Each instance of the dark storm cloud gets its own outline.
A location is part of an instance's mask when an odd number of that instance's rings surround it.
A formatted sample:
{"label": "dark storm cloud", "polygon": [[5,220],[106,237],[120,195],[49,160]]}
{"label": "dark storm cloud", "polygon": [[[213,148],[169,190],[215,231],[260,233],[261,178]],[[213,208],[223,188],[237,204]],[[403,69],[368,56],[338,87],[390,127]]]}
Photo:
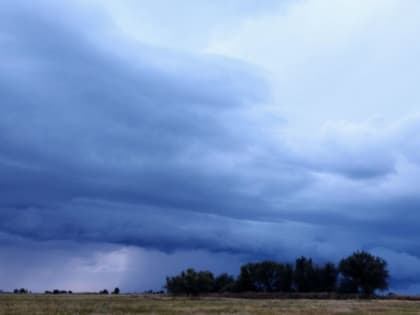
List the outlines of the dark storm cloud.
{"label": "dark storm cloud", "polygon": [[[415,195],[415,185],[418,181],[418,119],[413,118],[372,134],[353,126],[348,130],[339,126],[326,133],[325,139],[316,144],[307,142],[289,143],[273,131],[280,123],[256,114],[270,97],[260,70],[237,61],[219,57],[188,55],[137,44],[131,46],[125,42],[105,35],[93,21],[76,24],[62,11],[48,17],[44,12],[55,8],[46,2],[36,9],[22,2],[18,5],[5,5],[0,15],[0,241],[6,249],[26,242],[78,242],[84,244],[109,244],[140,247],[172,253],[182,250],[199,250],[228,253],[249,259],[274,258],[290,260],[299,255],[311,255],[319,260],[339,258],[358,248],[376,249],[396,262],[419,259],[420,251],[417,245],[420,239],[415,232],[418,226],[420,201]],[[410,277],[419,278],[417,269],[395,278],[402,286]],[[101,35],[99,40],[88,36],[91,32]]]}
{"label": "dark storm cloud", "polygon": [[251,105],[264,101],[265,88],[260,77],[251,73],[255,70],[235,61],[208,57],[183,56],[139,45],[135,57],[123,57],[117,52],[112,53],[86,39],[78,28],[69,29],[66,25],[25,9],[10,9],[1,22],[1,54],[3,71],[0,77],[2,102],[0,164],[2,195],[0,199],[2,231],[38,240],[70,239],[141,245],[170,250],[185,247],[201,247],[216,250],[239,250],[238,245],[225,246],[212,237],[213,225],[194,231],[195,226],[211,222],[222,227],[218,233],[224,233],[224,218],[260,220],[264,213],[274,211],[262,197],[263,191],[275,185],[277,194],[287,193],[305,185],[308,176],[280,163],[273,168],[253,159],[266,149],[258,142],[258,132],[251,130],[253,121],[246,111]]}

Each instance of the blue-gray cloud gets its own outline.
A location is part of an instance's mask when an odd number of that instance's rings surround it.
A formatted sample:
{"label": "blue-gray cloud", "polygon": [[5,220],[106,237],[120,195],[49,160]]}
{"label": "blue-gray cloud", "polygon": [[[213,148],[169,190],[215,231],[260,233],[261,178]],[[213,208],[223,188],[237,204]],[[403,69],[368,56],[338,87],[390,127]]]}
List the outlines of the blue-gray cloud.
{"label": "blue-gray cloud", "polygon": [[[330,258],[337,259],[358,248],[377,249],[393,262],[412,261],[420,257],[415,234],[419,218],[417,212],[420,202],[414,190],[420,172],[416,136],[419,130],[416,117],[378,128],[356,124],[331,126],[319,142],[291,141],[277,129],[283,120],[268,119],[263,105],[271,100],[262,70],[238,61],[221,57],[180,53],[137,43],[133,45],[104,33],[101,20],[78,23],[62,12],[54,18],[42,13],[54,6],[46,1],[37,8],[23,4],[5,5],[0,14],[0,241],[4,248],[27,242],[53,244],[74,242],[107,246],[135,246],[172,254],[181,251],[209,251],[242,259],[275,258],[289,260],[300,254],[311,255],[320,260]],[[400,275],[393,267],[397,283],[417,282],[418,271]],[[62,245],[71,252],[74,246]],[[95,34],[101,38],[92,38],[87,34]]]}
{"label": "blue-gray cloud", "polygon": [[[135,58],[122,58],[117,54],[107,53],[83,37],[80,29],[70,29],[65,25],[25,10],[12,10],[2,22],[3,35],[2,46],[2,60],[8,71],[2,74],[1,163],[3,195],[1,199],[3,229],[9,233],[45,240],[59,238],[104,240],[108,223],[115,232],[106,241],[146,245],[153,242],[168,248],[180,243],[175,234],[165,242],[161,240],[151,241],[142,233],[141,222],[152,221],[165,223],[168,217],[178,217],[180,211],[203,220],[198,214],[243,218],[257,218],[270,208],[259,195],[258,189],[247,193],[246,183],[255,180],[246,170],[240,175],[239,169],[253,167],[254,161],[248,161],[248,152],[260,146],[244,112],[250,104],[264,101],[265,88],[260,77],[252,74],[252,68],[238,62],[203,56],[180,56],[144,46],[137,47]],[[281,185],[279,190],[289,191],[304,184],[306,175],[294,175],[292,169],[283,168],[283,174],[269,181]],[[126,234],[124,224],[133,221],[132,233]],[[85,208],[79,209],[77,200],[89,201]],[[104,207],[103,202],[113,202],[112,207]]]}

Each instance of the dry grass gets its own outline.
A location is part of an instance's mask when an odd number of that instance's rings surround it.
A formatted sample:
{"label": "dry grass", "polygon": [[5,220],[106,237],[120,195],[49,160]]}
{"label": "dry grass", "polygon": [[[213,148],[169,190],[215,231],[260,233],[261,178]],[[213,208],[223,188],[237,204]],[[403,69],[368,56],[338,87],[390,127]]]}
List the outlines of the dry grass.
{"label": "dry grass", "polygon": [[0,295],[0,315],[84,315],[88,314],[97,315],[107,315],[150,314],[161,315],[190,314],[198,315],[211,314],[272,315],[330,315],[334,314],[371,315],[377,314],[386,315],[397,315],[420,314],[420,301],[374,300],[370,301],[346,300],[254,300],[219,298],[202,298],[198,299],[151,297],[131,295],[111,296],[87,295],[65,295],[61,296],[45,295]]}

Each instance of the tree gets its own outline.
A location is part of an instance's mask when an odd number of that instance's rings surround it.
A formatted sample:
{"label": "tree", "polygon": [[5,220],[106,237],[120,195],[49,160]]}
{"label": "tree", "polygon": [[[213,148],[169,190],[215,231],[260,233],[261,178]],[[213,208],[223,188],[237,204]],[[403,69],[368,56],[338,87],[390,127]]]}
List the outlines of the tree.
{"label": "tree", "polygon": [[338,271],[335,265],[331,262],[327,262],[326,264],[322,266],[316,265],[312,266],[312,271],[310,271],[307,280],[309,284],[307,285],[307,289],[313,292],[332,292],[336,290]]}
{"label": "tree", "polygon": [[246,292],[255,291],[256,289],[251,278],[251,265],[253,264],[247,264],[240,267],[240,273],[238,277],[236,287],[237,285],[237,291],[242,292]]}
{"label": "tree", "polygon": [[278,263],[277,266],[277,274],[276,281],[275,285],[276,291],[286,292],[290,292],[292,291],[293,281],[293,266],[290,264],[284,264]]}
{"label": "tree", "polygon": [[183,285],[184,290],[185,288],[185,293],[188,295],[197,295],[199,294],[197,282],[197,274],[195,270],[191,268],[186,270],[186,271],[181,273],[181,278]]}
{"label": "tree", "polygon": [[328,292],[332,292],[336,290],[337,282],[338,271],[334,263],[328,262],[327,262],[321,270],[321,282],[320,280],[321,286],[321,290],[319,291]]}
{"label": "tree", "polygon": [[373,294],[375,290],[386,290],[388,287],[388,281],[389,275],[386,261],[379,257],[376,257],[365,251],[357,251],[350,256],[340,261],[339,270],[343,277],[342,282],[346,284],[346,286],[353,286],[357,288],[357,292],[365,296],[369,296]]}
{"label": "tree", "polygon": [[29,292],[29,290],[24,288],[19,288],[21,289],[14,289],[13,293],[14,292],[16,294],[28,294]]}
{"label": "tree", "polygon": [[222,273],[214,279],[214,286],[213,288],[214,292],[230,292],[234,290],[235,282],[235,281],[234,277],[226,273]]}
{"label": "tree", "polygon": [[357,294],[359,290],[357,284],[352,280],[348,278],[344,278],[344,277],[340,279],[340,280],[338,288],[338,293],[343,294]]}
{"label": "tree", "polygon": [[213,274],[209,271],[201,271],[197,273],[196,284],[197,289],[197,293],[208,293],[213,291],[214,289],[214,278]]}
{"label": "tree", "polygon": [[118,295],[120,293],[120,289],[117,287],[113,290],[112,294]]}
{"label": "tree", "polygon": [[311,257],[310,259],[303,257],[297,258],[295,264],[294,277],[294,281],[295,287],[298,292],[311,292],[315,291],[316,285],[317,278],[316,280],[316,275],[312,261]]}
{"label": "tree", "polygon": [[293,274],[293,269],[291,265],[278,263],[273,261],[262,261],[264,262],[253,263],[249,263],[241,267],[241,271],[238,280],[239,291],[275,292],[281,291],[286,292],[291,291]]}
{"label": "tree", "polygon": [[212,292],[214,288],[214,277],[212,273],[208,271],[201,271],[197,272],[192,268],[182,271],[179,275],[172,277],[167,277],[166,280],[166,286],[165,286],[169,293],[174,294],[199,295],[197,294]]}

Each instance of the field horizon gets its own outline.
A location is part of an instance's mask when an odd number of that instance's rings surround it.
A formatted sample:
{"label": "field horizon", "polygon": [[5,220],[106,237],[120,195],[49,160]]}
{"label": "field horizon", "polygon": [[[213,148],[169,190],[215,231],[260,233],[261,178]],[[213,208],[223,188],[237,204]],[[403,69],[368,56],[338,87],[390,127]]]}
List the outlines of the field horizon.
{"label": "field horizon", "polygon": [[77,294],[63,295],[35,294],[0,294],[0,315],[23,315],[27,314],[36,315],[75,315],[99,314],[108,315],[117,314],[121,315],[140,314],[172,315],[179,314],[246,314],[261,315],[282,314],[286,315],[345,314],[359,315],[376,314],[394,315],[399,314],[420,314],[420,300],[374,299],[262,299],[253,299],[218,297],[196,297],[192,298],[161,295],[127,294],[117,295]]}

